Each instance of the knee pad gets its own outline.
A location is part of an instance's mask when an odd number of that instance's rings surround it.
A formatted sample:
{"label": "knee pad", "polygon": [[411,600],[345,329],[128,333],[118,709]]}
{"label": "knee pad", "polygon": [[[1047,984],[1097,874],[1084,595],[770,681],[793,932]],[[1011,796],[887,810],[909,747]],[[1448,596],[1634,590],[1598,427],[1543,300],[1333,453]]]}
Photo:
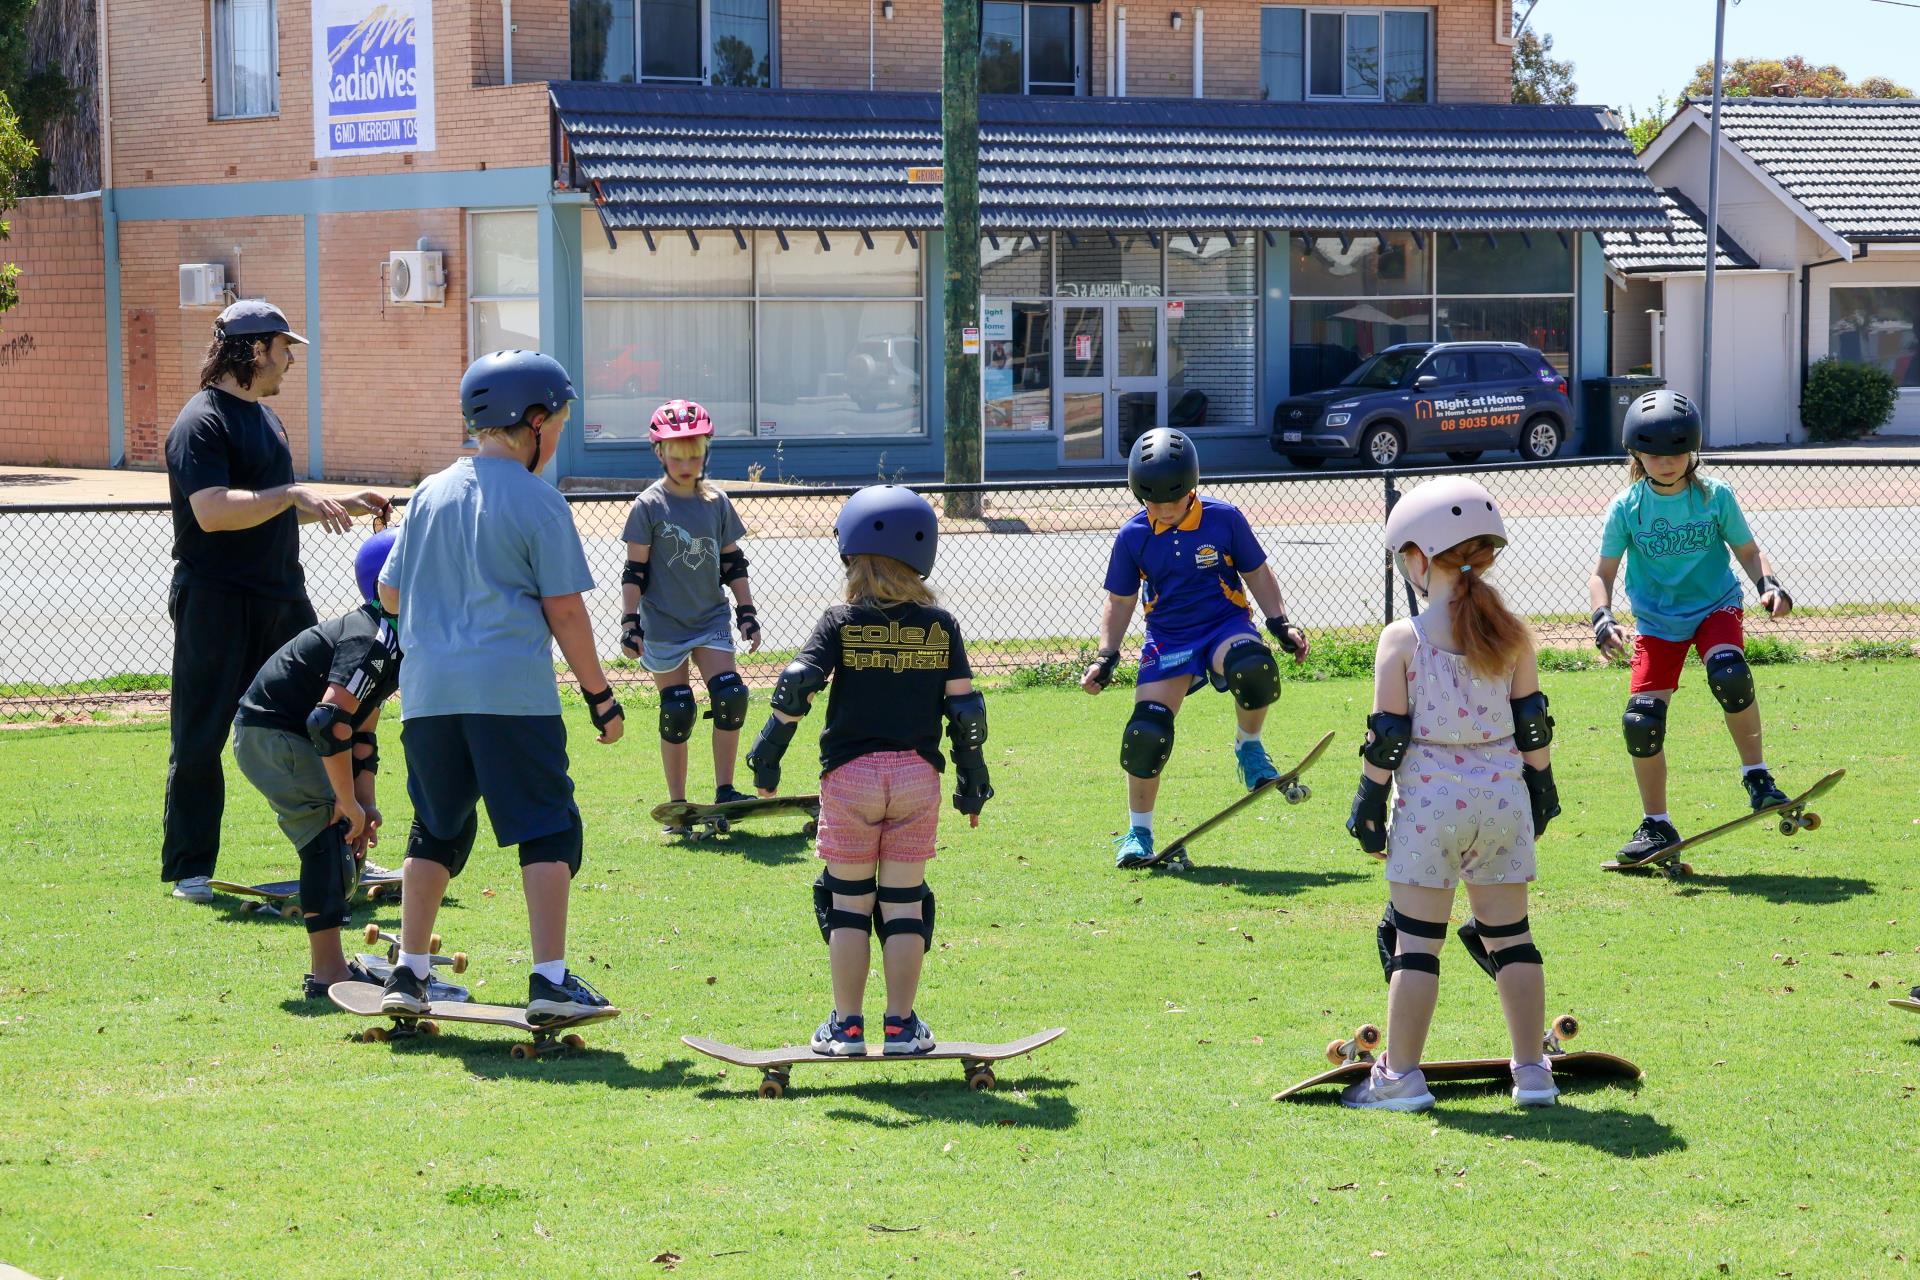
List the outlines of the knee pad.
{"label": "knee pad", "polygon": [[749,692],[742,678],[735,672],[722,672],[707,683],[711,707],[709,713],[717,731],[737,731],[744,726],[748,714]]}
{"label": "knee pad", "polygon": [[1623,718],[1623,731],[1630,756],[1648,758],[1659,755],[1663,749],[1664,731],[1668,707],[1663,700],[1644,694],[1635,694],[1629,698]]}
{"label": "knee pad", "polygon": [[660,695],[659,724],[660,737],[668,743],[679,744],[689,740],[699,715],[696,701],[689,685],[681,684],[663,688]]}
{"label": "knee pad", "polygon": [[1239,708],[1256,711],[1271,704],[1280,696],[1280,675],[1277,663],[1267,646],[1255,639],[1245,639],[1232,643],[1222,661],[1222,675]]}
{"label": "knee pad", "polygon": [[341,823],[333,823],[299,850],[300,868],[300,903],[307,931],[315,933],[349,924],[351,895],[358,883],[359,865],[353,855]]}
{"label": "knee pad", "polygon": [[1710,689],[1724,710],[1730,714],[1742,711],[1752,705],[1755,699],[1755,688],[1751,670],[1742,652],[1735,649],[1722,649],[1705,658],[1704,665]]}
{"label": "knee pad", "polygon": [[1143,779],[1157,777],[1170,756],[1174,739],[1174,714],[1165,704],[1149,701],[1136,704],[1135,711],[1124,730],[1121,754],[1122,768],[1129,774]]}
{"label": "knee pad", "polygon": [[[1470,915],[1456,932],[1460,941],[1490,978],[1496,978],[1502,964],[1515,962],[1513,958],[1501,959],[1502,956],[1515,957],[1520,952],[1533,950],[1531,945],[1492,952],[1484,945],[1483,938],[1499,938],[1517,936],[1528,932],[1530,928],[1528,918],[1523,916],[1518,922],[1506,925],[1488,925],[1479,923]],[[1538,953],[1534,950],[1534,963],[1538,963]]]}
{"label": "knee pad", "polygon": [[873,925],[873,916],[835,907],[831,899],[835,893],[845,896],[859,896],[877,892],[876,878],[870,876],[860,880],[843,880],[829,870],[823,870],[812,886],[813,904],[823,941],[830,942],[833,930],[841,928],[857,929],[864,934],[869,933]]}
{"label": "knee pad", "polygon": [[457,877],[463,869],[471,852],[477,830],[477,811],[470,814],[463,826],[454,836],[444,839],[435,836],[415,817],[410,828],[406,856],[410,858],[419,858],[447,867],[450,877]]}
{"label": "knee pad", "polygon": [[1438,957],[1427,953],[1413,952],[1402,955],[1396,955],[1398,934],[1403,931],[1417,937],[1445,939],[1446,922],[1430,922],[1406,916],[1389,904],[1376,931],[1377,943],[1384,976],[1389,983],[1395,970],[1406,969],[1438,974]]}
{"label": "knee pad", "polygon": [[912,887],[880,887],[877,892],[878,901],[895,903],[916,902],[920,904],[919,917],[905,916],[889,919],[883,914],[875,921],[875,931],[883,946],[888,939],[899,934],[916,933],[923,938],[923,951],[930,950],[935,918],[935,897],[929,887],[923,883]]}
{"label": "knee pad", "polygon": [[567,865],[570,877],[577,874],[582,862],[584,828],[579,812],[575,809],[570,814],[570,823],[566,829],[521,842],[519,846],[520,865],[524,867],[545,862],[559,862]]}

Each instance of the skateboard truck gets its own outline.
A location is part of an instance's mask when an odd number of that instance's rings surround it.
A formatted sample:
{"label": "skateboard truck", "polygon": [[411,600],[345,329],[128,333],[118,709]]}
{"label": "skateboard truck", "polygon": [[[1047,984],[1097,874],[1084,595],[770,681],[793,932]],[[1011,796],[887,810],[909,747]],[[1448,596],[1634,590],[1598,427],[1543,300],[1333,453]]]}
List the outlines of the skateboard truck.
{"label": "skateboard truck", "polygon": [[[432,966],[450,966],[455,974],[463,974],[468,966],[468,955],[463,952],[456,952],[448,956],[440,955],[444,943],[441,936],[436,932],[430,935],[429,948]],[[388,943],[387,954],[389,964],[399,964],[400,941],[397,936],[381,929],[377,923],[368,923],[363,933],[366,944],[372,946],[382,942]]]}

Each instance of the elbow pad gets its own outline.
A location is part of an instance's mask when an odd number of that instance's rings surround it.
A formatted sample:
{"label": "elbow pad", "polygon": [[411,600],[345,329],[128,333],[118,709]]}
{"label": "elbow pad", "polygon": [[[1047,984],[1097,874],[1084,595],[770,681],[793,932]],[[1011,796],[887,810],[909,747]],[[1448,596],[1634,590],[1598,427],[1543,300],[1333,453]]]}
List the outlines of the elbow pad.
{"label": "elbow pad", "polygon": [[307,718],[306,727],[309,738],[318,753],[323,759],[351,749],[353,745],[353,736],[339,737],[333,731],[336,725],[350,725],[349,716],[336,705],[324,702],[317,704]]}
{"label": "elbow pad", "polygon": [[1543,749],[1552,742],[1554,721],[1548,712],[1549,701],[1543,691],[1536,691],[1522,698],[1509,700],[1514,722],[1515,746],[1522,752]]}
{"label": "elbow pad", "polygon": [[804,717],[810,709],[809,697],[827,684],[825,674],[811,664],[797,659],[786,667],[778,679],[770,701],[773,709],[797,718]]}
{"label": "elbow pad", "polygon": [[1388,771],[1396,770],[1403,759],[1411,739],[1412,721],[1410,716],[1386,712],[1375,712],[1368,717],[1366,724],[1372,736],[1372,740],[1363,744],[1359,752],[1369,763]]}
{"label": "elbow pad", "polygon": [[969,769],[984,769],[986,764],[983,749],[989,735],[984,696],[976,690],[965,694],[948,696],[943,702],[949,722],[948,729],[953,758],[957,765]]}
{"label": "elbow pad", "polygon": [[[355,732],[352,741],[356,748],[353,763],[353,771],[356,776],[362,773],[378,774],[379,756],[377,738],[373,732]],[[356,751],[359,746],[367,747],[367,755],[363,757]]]}
{"label": "elbow pad", "polygon": [[650,561],[645,562],[629,559],[626,563],[621,579],[622,584],[635,586],[642,595],[646,592],[650,579]]}
{"label": "elbow pad", "polygon": [[733,551],[722,551],[719,555],[719,567],[720,579],[723,585],[748,576],[748,558],[736,547]]}

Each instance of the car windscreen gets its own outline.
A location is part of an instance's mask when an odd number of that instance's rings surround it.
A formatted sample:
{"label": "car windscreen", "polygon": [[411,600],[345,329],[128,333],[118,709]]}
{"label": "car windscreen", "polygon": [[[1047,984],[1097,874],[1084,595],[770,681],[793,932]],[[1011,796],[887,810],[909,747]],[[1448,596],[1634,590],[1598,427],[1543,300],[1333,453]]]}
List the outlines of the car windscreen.
{"label": "car windscreen", "polygon": [[1340,385],[1369,389],[1392,389],[1402,385],[1411,369],[1424,353],[1419,349],[1384,352],[1370,358],[1342,379]]}

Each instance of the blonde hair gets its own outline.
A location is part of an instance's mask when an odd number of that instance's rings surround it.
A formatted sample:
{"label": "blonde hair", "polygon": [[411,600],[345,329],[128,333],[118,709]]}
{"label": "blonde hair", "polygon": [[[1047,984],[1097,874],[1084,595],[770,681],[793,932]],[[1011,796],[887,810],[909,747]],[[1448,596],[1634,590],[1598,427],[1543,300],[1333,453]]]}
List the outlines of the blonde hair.
{"label": "blonde hair", "polygon": [[[710,437],[701,436],[668,440],[656,443],[654,447],[657,457],[684,460],[690,458],[705,459],[709,451]],[[706,480],[704,468],[695,482],[696,493],[701,497],[710,500],[715,496],[715,491]]]}
{"label": "blonde hair", "polygon": [[1460,582],[1449,602],[1449,617],[1455,637],[1471,670],[1485,678],[1499,678],[1509,673],[1533,644],[1529,624],[1510,609],[1500,592],[1484,577],[1497,557],[1499,545],[1487,537],[1475,537],[1432,556],[1432,565],[1457,573]]}
{"label": "blonde hair", "polygon": [[846,559],[846,599],[849,604],[878,606],[907,603],[931,606],[937,602],[935,592],[910,566],[893,557],[876,554],[857,554]]}
{"label": "blonde hair", "polygon": [[[1698,475],[1701,459],[1700,455],[1697,451],[1689,454],[1689,465],[1683,477],[1692,487],[1704,493],[1705,487]],[[1649,477],[1638,452],[1629,450],[1629,464],[1630,484]]]}
{"label": "blonde hair", "polygon": [[476,442],[491,440],[515,449],[530,446],[534,441],[534,434],[531,428],[523,423],[507,427],[491,428],[478,428],[471,432]]}

